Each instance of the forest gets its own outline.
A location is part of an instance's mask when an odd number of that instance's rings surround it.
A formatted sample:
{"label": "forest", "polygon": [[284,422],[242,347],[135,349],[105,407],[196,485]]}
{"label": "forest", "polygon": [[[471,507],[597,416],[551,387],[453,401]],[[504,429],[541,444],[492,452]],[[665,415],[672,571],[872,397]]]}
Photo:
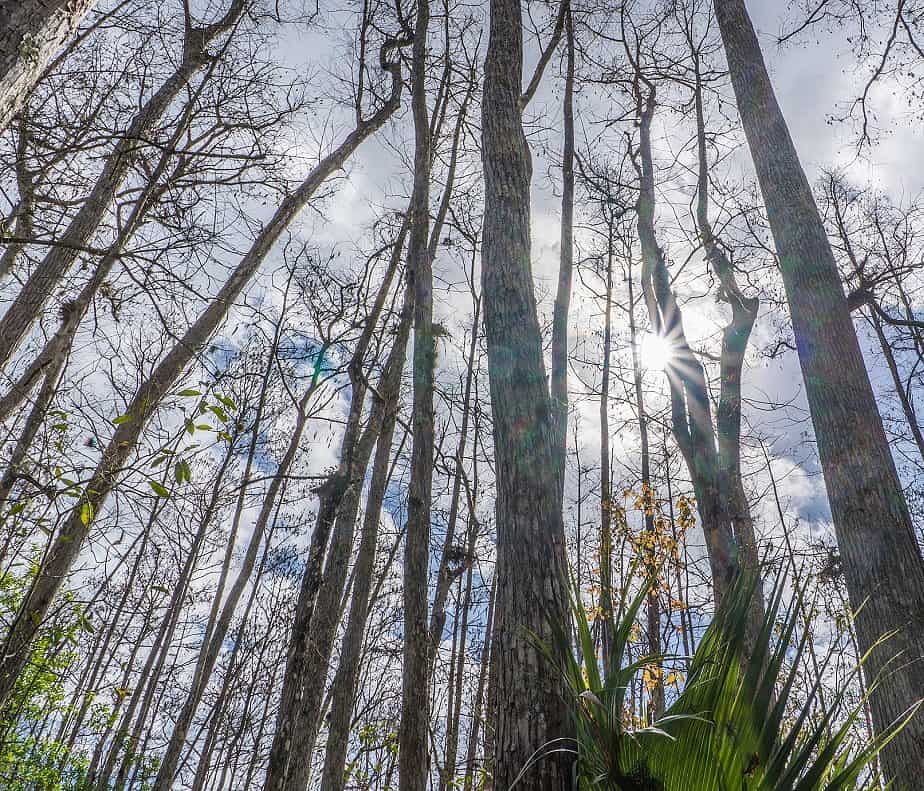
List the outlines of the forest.
{"label": "forest", "polygon": [[924,791],[924,67],[923,0],[0,0],[0,790],[29,791]]}

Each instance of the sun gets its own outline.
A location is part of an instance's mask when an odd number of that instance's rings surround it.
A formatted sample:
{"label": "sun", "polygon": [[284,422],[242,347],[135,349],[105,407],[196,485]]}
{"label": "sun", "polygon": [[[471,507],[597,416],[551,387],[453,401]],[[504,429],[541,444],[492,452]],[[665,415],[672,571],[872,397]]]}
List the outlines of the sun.
{"label": "sun", "polygon": [[653,333],[645,333],[641,339],[640,348],[640,361],[643,369],[664,371],[671,363],[675,356],[675,348],[670,339],[661,335]]}

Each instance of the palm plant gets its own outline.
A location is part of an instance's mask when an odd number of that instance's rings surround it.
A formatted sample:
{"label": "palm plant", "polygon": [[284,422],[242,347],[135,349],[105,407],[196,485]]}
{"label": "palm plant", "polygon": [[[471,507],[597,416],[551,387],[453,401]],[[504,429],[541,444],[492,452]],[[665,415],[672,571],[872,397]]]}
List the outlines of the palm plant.
{"label": "palm plant", "polygon": [[[608,667],[599,668],[586,612],[578,596],[573,596],[574,626],[557,623],[552,644],[541,646],[548,659],[558,666],[572,695],[576,730],[577,786],[582,791],[834,791],[882,788],[873,764],[878,753],[916,712],[921,702],[910,702],[906,716],[888,731],[862,745],[853,736],[866,699],[851,707],[844,698],[848,683],[820,712],[814,700],[822,679],[817,677],[805,700],[793,714],[791,696],[810,634],[806,629],[797,638],[797,622],[804,591],[798,589],[784,607],[785,577],[776,577],[757,645],[746,646],[747,607],[758,586],[754,577],[739,577],[690,660],[686,684],[660,719],[634,726],[626,721],[627,693],[634,678],[663,657],[645,656],[629,661],[627,648],[638,611],[649,594],[650,584],[632,597],[624,590],[616,616],[610,615],[614,640]],[[557,745],[556,752],[573,748]]]}

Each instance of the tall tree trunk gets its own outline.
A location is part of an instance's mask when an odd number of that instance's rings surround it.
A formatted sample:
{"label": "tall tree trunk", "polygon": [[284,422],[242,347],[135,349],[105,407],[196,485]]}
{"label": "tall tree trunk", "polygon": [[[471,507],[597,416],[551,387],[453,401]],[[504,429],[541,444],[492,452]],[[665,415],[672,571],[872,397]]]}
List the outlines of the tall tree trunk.
{"label": "tall tree trunk", "polygon": [[604,323],[601,385],[599,407],[600,439],[600,564],[601,653],[604,667],[609,667],[610,653],[614,637],[612,630],[614,619],[613,605],[614,601],[612,572],[613,568],[613,513],[612,476],[610,466],[610,427],[609,414],[611,363],[613,282],[613,220],[609,216],[607,242],[604,301]]}
{"label": "tall tree trunk", "polygon": [[0,132],[5,131],[13,118],[23,105],[51,59],[74,32],[84,16],[95,4],[96,0],[0,0]]}
{"label": "tall tree trunk", "polygon": [[[869,321],[875,332],[892,379],[894,389],[898,397],[908,427],[920,454],[922,461],[924,461],[924,435],[915,412],[914,405],[904,386],[893,349],[885,333],[882,321],[876,311],[870,311]],[[0,484],[0,496],[2,496],[2,484]]]}
{"label": "tall tree trunk", "polygon": [[[714,232],[709,216],[709,171],[700,54],[698,50],[694,52],[694,105],[697,135],[698,174],[696,216],[698,233],[708,264],[720,283],[719,298],[731,305],[732,317],[724,329],[720,357],[720,396],[716,411],[719,487],[724,512],[730,521],[739,553],[739,563],[753,573],[758,573],[759,559],[755,529],[741,474],[741,447],[742,375],[746,350],[759,308],[759,299],[746,297],[738,285],[733,265]],[[748,624],[747,643],[749,647],[755,646],[764,617],[762,592],[758,589],[751,602],[751,612]]]}
{"label": "tall tree trunk", "polygon": [[561,489],[563,497],[567,446],[568,386],[568,317],[572,290],[574,243],[573,238],[575,177],[574,172],[574,104],[575,48],[572,11],[570,0],[563,0],[564,27],[566,40],[566,65],[563,110],[562,193],[560,259],[557,289],[553,311],[550,388],[552,410],[553,442]]}
{"label": "tall tree trunk", "polygon": [[430,17],[429,0],[417,0],[411,76],[411,101],[415,133],[414,177],[408,256],[408,275],[414,291],[414,317],[412,451],[404,557],[403,601],[404,617],[402,691],[398,762],[400,791],[427,791],[429,772],[428,728],[429,722],[429,676],[428,581],[432,479],[434,451],[434,409],[433,402],[435,355],[433,328],[433,292],[432,261],[429,250],[429,186],[431,166],[430,120],[427,107],[427,31]]}
{"label": "tall tree trunk", "polygon": [[[639,352],[637,324],[635,318],[635,298],[631,259],[627,268],[628,298],[628,311],[631,353],[633,368],[633,382],[640,441],[640,474],[642,491],[641,496],[646,500],[653,495],[654,491],[651,480],[651,459],[649,433],[649,422],[644,399],[642,370]],[[647,627],[650,653],[654,656],[660,655],[662,651],[660,636],[661,614],[658,586],[654,585],[646,603]],[[659,718],[664,712],[664,692],[660,674],[654,680],[654,686],[651,690],[650,710],[653,719]],[[654,508],[646,508],[644,515],[645,531],[651,535],[655,531]]]}
{"label": "tall tree trunk", "polygon": [[490,35],[486,59],[482,111],[482,153],[485,183],[482,281],[496,460],[497,588],[495,635],[497,680],[493,687],[494,754],[493,783],[497,789],[508,789],[522,770],[524,787],[538,791],[564,791],[571,783],[570,759],[560,753],[534,758],[535,751],[548,750],[572,732],[560,678],[535,647],[527,632],[546,640],[551,637],[548,619],[567,621],[567,573],[561,491],[551,438],[552,419],[530,263],[530,201],[531,157],[522,125],[520,103],[523,49],[520,0],[490,0]]}
{"label": "tall tree trunk", "polygon": [[482,726],[482,714],[484,707],[485,691],[490,663],[491,645],[496,585],[496,575],[491,588],[484,636],[481,650],[478,683],[473,706],[472,721],[467,746],[463,791],[472,791],[475,780],[475,769],[480,733]]}
{"label": "tall tree trunk", "polygon": [[345,771],[351,724],[359,676],[363,639],[368,618],[376,548],[383,505],[389,478],[391,451],[398,403],[391,403],[378,439],[354,574],[355,579],[346,630],[342,641],[339,664],[332,686],[333,693],[325,758],[320,787],[322,791],[343,791],[345,784]]}
{"label": "tall tree trunk", "polygon": [[654,166],[651,149],[651,126],[656,106],[654,86],[645,82],[645,89],[638,88],[639,118],[639,194],[637,202],[637,224],[642,256],[642,289],[653,329],[671,345],[671,356],[667,370],[671,401],[671,423],[674,436],[687,464],[695,492],[709,559],[716,603],[721,603],[738,569],[737,547],[721,494],[718,455],[704,368],[687,343],[681,313],[671,286],[665,255],[657,241],[655,229],[655,193]]}
{"label": "tall tree trunk", "polygon": [[[871,704],[875,728],[881,732],[924,695],[924,564],[860,349],[831,247],[787,126],[776,99],[754,30],[743,0],[715,0],[715,10],[724,43],[737,104],[765,202],[783,276],[811,415],[851,604],[855,611],[859,649],[868,652],[885,632],[895,635],[872,651],[866,666],[869,678],[877,678],[891,658],[900,655],[898,668],[891,664],[872,693]],[[924,765],[924,716],[918,716],[882,751],[882,766],[898,791],[920,787],[920,767]]]}
{"label": "tall tree trunk", "polygon": [[471,412],[471,401],[475,370],[475,356],[477,352],[480,324],[481,298],[476,296],[474,300],[474,312],[471,338],[468,353],[459,439],[454,461],[455,466],[445,540],[438,573],[433,605],[430,618],[429,635],[432,647],[430,662],[431,668],[436,658],[436,650],[442,637],[446,619],[445,604],[453,576],[450,560],[453,553],[455,533],[460,508],[464,458]]}
{"label": "tall tree trunk", "polygon": [[399,65],[386,63],[387,51],[396,44],[390,41],[383,49],[382,61],[391,74],[391,94],[381,108],[351,131],[335,150],[322,159],[303,182],[284,199],[220,291],[181,338],[141,384],[126,412],[132,418],[117,427],[77,505],[54,539],[44,562],[9,629],[0,660],[0,707],[7,701],[15,685],[16,678],[26,663],[30,646],[54,598],[79,555],[92,523],[92,516],[98,514],[115,485],[117,476],[132,454],[148,421],[172,386],[215,331],[285,229],[328,177],[340,169],[362,142],[380,128],[399,107],[402,81]]}
{"label": "tall tree trunk", "polygon": [[[412,321],[413,292],[409,284],[405,291],[401,321],[386,363],[366,428],[360,435],[357,428],[362,409],[361,404],[351,407],[350,423],[345,434],[340,466],[322,492],[316,525],[296,608],[274,736],[264,787],[265,791],[303,791],[308,783],[333,641],[339,616],[347,563],[360,492],[372,451],[398,394]],[[321,568],[330,532],[334,534],[327,565]]]}

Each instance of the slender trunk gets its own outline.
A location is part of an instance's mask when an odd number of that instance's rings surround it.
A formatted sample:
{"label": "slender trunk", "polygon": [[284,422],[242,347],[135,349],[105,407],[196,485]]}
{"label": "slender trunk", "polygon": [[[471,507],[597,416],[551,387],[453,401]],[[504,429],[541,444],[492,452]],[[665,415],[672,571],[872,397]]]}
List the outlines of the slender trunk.
{"label": "slender trunk", "polygon": [[556,455],[561,490],[563,496],[567,446],[568,388],[568,318],[572,288],[574,243],[573,238],[575,176],[574,171],[574,104],[575,46],[572,14],[570,0],[563,0],[564,26],[566,41],[566,66],[563,109],[562,200],[560,259],[557,289],[553,312],[551,355],[550,393],[552,406],[553,444]]}
{"label": "slender trunk", "polygon": [[611,362],[613,282],[613,225],[611,217],[608,226],[604,300],[604,323],[601,386],[599,408],[600,438],[600,510],[601,514],[600,531],[600,598],[601,652],[604,668],[609,667],[611,649],[614,637],[612,631],[614,621],[612,572],[613,568],[613,545],[612,516],[613,512],[612,479],[610,467],[610,428],[609,413]]}
{"label": "slender trunk", "polygon": [[430,646],[427,616],[432,477],[434,452],[434,368],[436,363],[433,329],[433,292],[432,261],[429,251],[429,187],[431,164],[431,142],[426,87],[427,63],[427,30],[430,17],[429,0],[418,0],[414,37],[411,79],[411,101],[415,133],[414,180],[408,256],[408,273],[414,292],[414,317],[412,449],[404,559],[403,602],[404,617],[402,691],[398,763],[400,791],[426,791],[429,774],[428,728],[429,722],[429,694],[428,675]]}
{"label": "slender trunk", "polygon": [[[880,317],[872,310],[869,319],[870,323],[873,327],[889,369],[895,391],[899,399],[905,419],[923,461],[924,459],[924,437],[911,400],[904,387],[892,347],[887,338]],[[0,484],[0,494],[2,494],[2,484]]]}
{"label": "slender trunk", "polygon": [[664,253],[657,241],[655,230],[655,198],[654,167],[651,149],[651,125],[656,106],[654,85],[647,85],[648,97],[639,96],[639,132],[640,186],[637,204],[637,225],[642,254],[642,289],[653,329],[672,346],[672,357],[666,371],[671,394],[671,422],[674,436],[687,464],[695,491],[709,558],[716,604],[721,604],[738,569],[738,551],[721,495],[718,455],[704,368],[687,343],[683,327],[682,315],[671,287]]}
{"label": "slender trunk", "polygon": [[[694,646],[694,637],[687,599],[689,594],[689,564],[687,553],[686,539],[684,535],[683,539],[683,554],[682,565],[686,576],[685,585],[681,570],[681,563],[676,563],[675,568],[675,581],[678,592],[678,599],[681,605],[680,614],[683,647],[685,662],[688,668],[693,654]],[[672,532],[672,539],[678,546],[682,536],[678,534],[675,516],[673,497],[672,476],[670,464],[671,461],[665,440],[663,449],[665,465],[665,479],[667,492],[668,514]]]}
{"label": "slender trunk", "polygon": [[496,584],[496,577],[492,584],[488,608],[487,618],[481,652],[479,675],[472,716],[472,723],[468,739],[463,787],[463,791],[473,791],[474,777],[480,731],[482,726],[483,711],[486,685],[490,663],[489,659],[491,651],[491,638],[493,631],[493,620]]}
{"label": "slender trunk", "polygon": [[[760,47],[743,0],[715,0],[715,10],[724,43],[737,104],[762,191],[779,258],[822,467],[861,651],[872,650],[865,667],[869,677],[880,680],[871,696],[873,723],[880,734],[924,694],[924,565],[902,489],[874,397],[830,244],[766,69]],[[915,717],[886,747],[881,755],[886,778],[894,781],[896,791],[908,791],[919,786],[919,769],[924,763],[924,716]],[[901,668],[890,664],[887,673],[880,674],[894,656],[901,655]],[[875,645],[884,632],[895,635],[881,645]]]}
{"label": "slender trunk", "polygon": [[343,791],[345,784],[345,770],[350,731],[360,668],[360,658],[368,616],[377,542],[383,505],[390,476],[390,458],[398,403],[392,403],[378,439],[354,574],[355,580],[346,630],[342,641],[339,664],[332,686],[333,693],[325,758],[320,787],[322,791]]}
{"label": "slender trunk", "polygon": [[111,742],[108,754],[99,775],[94,778],[96,791],[107,791],[110,786],[110,780],[120,754],[127,760],[131,760],[134,752],[135,734],[132,730],[136,712],[141,705],[141,714],[137,722],[142,723],[153,694],[153,687],[176,628],[191,578],[192,564],[187,562],[171,596],[163,620],[143,666],[134,691],[131,695],[129,704],[122,718],[121,724]]}
{"label": "slender trunk", "polygon": [[[335,635],[360,492],[372,450],[399,391],[412,319],[413,293],[409,284],[405,291],[402,319],[380,381],[377,399],[372,408],[366,428],[359,437],[344,445],[339,473],[330,479],[333,487],[323,492],[311,548],[297,603],[269,765],[264,790],[303,791],[308,783],[333,641]],[[321,564],[330,531],[335,533],[327,563],[322,572]]]}
{"label": "slender trunk", "polygon": [[497,590],[495,634],[496,683],[493,687],[494,756],[493,784],[506,791],[523,770],[523,782],[533,791],[562,791],[571,785],[571,759],[562,753],[548,755],[526,767],[536,751],[570,735],[571,727],[560,678],[539,653],[527,632],[547,641],[551,636],[548,618],[563,623],[567,621],[567,571],[561,490],[551,436],[552,419],[530,263],[530,204],[531,156],[522,125],[520,102],[523,50],[520,0],[490,0],[490,38],[486,57],[482,111],[482,156],[484,168],[485,204],[483,231],[482,281],[496,460]]}
{"label": "slender trunk", "polygon": [[441,641],[446,618],[445,605],[452,578],[450,563],[461,496],[463,469],[463,460],[467,440],[471,409],[470,408],[475,369],[475,359],[479,337],[481,300],[477,296],[475,300],[471,339],[468,354],[459,439],[454,461],[455,465],[446,534],[438,572],[429,629],[429,637],[433,649],[430,661],[431,667],[437,655],[435,649]]}
{"label": "slender trunk", "polygon": [[[228,664],[212,714],[205,730],[205,739],[192,784],[193,789],[203,788],[209,769],[211,755],[217,741],[220,728],[220,721],[232,691],[232,687],[237,678],[240,653],[246,636],[246,629],[262,579],[268,554],[268,540],[256,575],[239,624],[236,638],[228,660]],[[267,647],[267,641],[261,641],[260,646],[260,655],[261,659]],[[248,694],[248,703],[253,690],[253,684]]]}
{"label": "slender trunk", "polygon": [[[745,296],[739,288],[732,263],[715,234],[709,216],[709,169],[699,52],[694,55],[694,100],[697,136],[698,172],[696,215],[698,233],[709,265],[720,283],[719,297],[730,305],[732,312],[731,321],[724,327],[720,359],[720,396],[716,411],[719,489],[723,510],[730,521],[739,553],[739,563],[752,573],[758,574],[760,562],[754,525],[741,474],[741,434],[742,374],[746,350],[759,308],[759,298]],[[762,591],[758,590],[752,600],[747,637],[749,649],[757,643],[764,618]]]}
{"label": "slender trunk", "polygon": [[[627,269],[628,299],[628,312],[631,354],[633,369],[633,382],[640,441],[640,459],[641,495],[645,501],[654,496],[654,491],[651,481],[651,461],[649,433],[649,422],[644,400],[642,370],[639,355],[637,326],[635,318],[635,297],[631,257]],[[655,579],[651,592],[646,603],[649,650],[652,656],[659,656],[662,652],[660,635],[661,619],[661,611],[657,578]],[[658,719],[664,713],[664,690],[659,673],[651,690],[650,712],[652,719]],[[646,507],[644,515],[645,529],[646,533],[653,535],[655,531],[654,509]],[[667,569],[651,569],[653,573],[667,574]]]}
{"label": "slender trunk", "polygon": [[[466,566],[464,595],[460,596],[462,611],[461,621],[458,628],[458,650],[454,652],[454,668],[449,689],[451,715],[448,719],[445,766],[440,785],[445,789],[455,788],[455,777],[457,768],[463,686],[472,592],[473,572],[477,540],[481,529],[473,506],[477,495],[478,487],[476,462],[475,467],[475,478],[472,483],[472,490],[467,492],[470,507],[468,517],[469,521],[465,549],[465,558]],[[478,447],[476,441],[473,456],[477,458]],[[460,595],[462,590],[462,581],[460,576]]]}
{"label": "slender trunk", "polygon": [[[460,575],[456,588],[455,611],[453,622],[452,639],[449,660],[449,675],[445,686],[447,701],[445,720],[445,733],[443,757],[443,764],[439,763],[438,759],[434,756],[439,780],[438,791],[447,791],[454,779],[458,740],[458,718],[459,714],[455,695],[461,626],[459,614],[462,601],[462,579]],[[432,744],[432,752],[437,752],[437,744]]]}
{"label": "slender trunk", "polygon": [[116,479],[135,449],[144,427],[172,386],[215,331],[285,229],[329,176],[339,170],[361,143],[383,125],[400,105],[401,83],[400,65],[388,65],[392,81],[391,95],[379,110],[349,133],[337,148],[320,162],[298,188],[284,199],[219,293],[141,385],[126,413],[132,418],[118,426],[79,502],[55,538],[44,563],[8,632],[0,661],[0,705],[6,702],[13,690],[16,678],[26,663],[31,643],[54,598],[79,555],[92,523],[84,514],[98,514],[116,483]]}

